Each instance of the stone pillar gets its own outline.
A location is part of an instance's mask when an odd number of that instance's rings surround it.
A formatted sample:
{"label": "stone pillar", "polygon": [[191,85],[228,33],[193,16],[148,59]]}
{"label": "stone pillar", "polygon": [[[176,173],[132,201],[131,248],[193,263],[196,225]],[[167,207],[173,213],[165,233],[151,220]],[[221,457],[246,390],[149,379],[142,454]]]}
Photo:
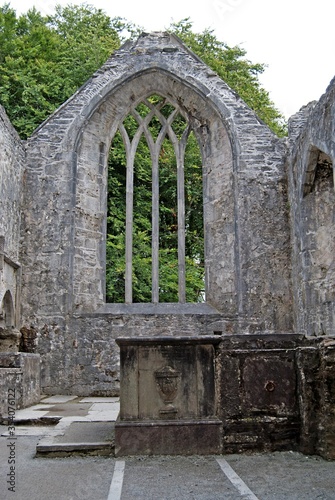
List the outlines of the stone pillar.
{"label": "stone pillar", "polygon": [[297,391],[299,404],[300,420],[300,430],[299,449],[302,453],[315,455],[318,441],[318,423],[320,407],[320,351],[318,345],[318,339],[314,339],[310,345],[299,347],[296,352],[297,368]]}
{"label": "stone pillar", "polygon": [[300,440],[300,444],[299,448],[302,453],[309,454],[317,454],[327,459],[335,459],[335,338],[322,338],[309,338],[309,346],[305,345],[298,349],[297,356],[297,367],[298,387],[301,427]]}
{"label": "stone pillar", "polygon": [[318,425],[319,435],[319,440],[316,452],[324,458],[335,460],[335,338],[329,338],[323,342],[320,348],[320,405]]}

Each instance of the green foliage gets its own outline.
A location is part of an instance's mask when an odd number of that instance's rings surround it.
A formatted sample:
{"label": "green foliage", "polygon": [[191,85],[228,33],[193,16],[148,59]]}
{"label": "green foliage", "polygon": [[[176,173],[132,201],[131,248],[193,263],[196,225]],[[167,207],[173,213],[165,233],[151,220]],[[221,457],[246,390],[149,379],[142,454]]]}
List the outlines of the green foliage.
{"label": "green foliage", "polygon": [[132,30],[131,25],[118,18],[111,19],[102,11],[89,6],[81,6],[57,7],[54,16],[43,16],[34,8],[17,18],[15,11],[6,4],[0,8],[0,102],[5,108],[13,124],[22,138],[28,137],[36,127],[75,92],[106,60],[114,50],[120,46],[122,32]]}

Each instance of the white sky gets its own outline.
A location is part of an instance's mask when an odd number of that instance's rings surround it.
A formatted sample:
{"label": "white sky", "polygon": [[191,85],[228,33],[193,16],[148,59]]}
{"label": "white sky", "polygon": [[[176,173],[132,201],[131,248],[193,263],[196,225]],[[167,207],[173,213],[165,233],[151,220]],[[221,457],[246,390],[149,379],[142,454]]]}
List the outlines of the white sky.
{"label": "white sky", "polygon": [[[113,3],[107,0],[88,0],[86,3],[102,9],[112,17],[120,16],[142,27],[147,31],[158,31],[166,29],[172,21],[178,21],[189,16],[195,31],[201,31],[206,28],[213,29],[217,37],[231,46],[238,44],[246,50],[248,59],[255,63],[265,63],[267,68],[261,78],[263,86],[270,92],[270,96],[278,109],[288,118],[311,100],[316,100],[323,94],[335,73],[335,30],[333,24],[335,9],[335,2],[331,0],[205,0],[201,2],[196,0],[118,0]],[[34,5],[43,14],[52,13],[56,4],[82,4],[81,0],[8,0],[17,13],[25,12]],[[7,3],[0,0],[0,4]]]}

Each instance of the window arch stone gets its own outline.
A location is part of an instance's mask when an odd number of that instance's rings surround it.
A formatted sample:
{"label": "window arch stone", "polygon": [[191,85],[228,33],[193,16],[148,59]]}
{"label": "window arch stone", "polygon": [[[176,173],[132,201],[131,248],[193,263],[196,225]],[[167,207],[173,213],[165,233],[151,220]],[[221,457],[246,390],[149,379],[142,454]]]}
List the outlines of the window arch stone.
{"label": "window arch stone", "polygon": [[[176,105],[180,113],[189,117],[189,123],[198,141],[203,158],[204,212],[205,240],[205,274],[207,303],[218,309],[223,309],[234,314],[236,310],[236,304],[235,217],[235,212],[233,164],[233,157],[230,138],[223,121],[213,104],[196,89],[165,72],[156,70],[143,73],[125,83],[108,96],[95,111],[81,132],[77,150],[76,216],[75,229],[74,282],[74,297],[77,308],[85,310],[104,306],[105,244],[105,234],[107,167],[107,158],[106,153],[109,149],[112,139],[124,117],[150,94],[159,94]],[[93,262],[99,262],[94,267],[83,257],[81,249],[88,244]],[[87,195],[87,188],[92,186],[93,181],[96,186],[96,194],[94,198]],[[219,271],[225,266],[225,275]],[[85,290],[91,291],[85,296]]]}

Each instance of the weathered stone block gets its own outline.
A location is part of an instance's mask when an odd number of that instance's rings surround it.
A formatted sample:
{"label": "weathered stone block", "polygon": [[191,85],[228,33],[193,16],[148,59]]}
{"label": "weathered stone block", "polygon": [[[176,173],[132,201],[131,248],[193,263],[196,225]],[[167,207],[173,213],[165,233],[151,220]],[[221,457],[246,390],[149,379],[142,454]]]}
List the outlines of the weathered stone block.
{"label": "weathered stone block", "polygon": [[[37,354],[23,353],[0,353],[0,389],[1,397],[0,414],[2,418],[8,417],[8,408],[11,407],[13,411],[20,409],[36,404],[40,401],[40,356]],[[9,405],[9,399],[14,402]]]}
{"label": "weathered stone block", "polygon": [[216,361],[219,392],[218,416],[223,422],[223,444],[222,453],[251,450],[271,450],[294,449],[298,447],[300,431],[300,422],[297,395],[296,350],[303,340],[301,336],[284,334],[278,335],[254,334],[252,335],[225,335],[221,337],[221,342],[217,348],[218,354]]}

